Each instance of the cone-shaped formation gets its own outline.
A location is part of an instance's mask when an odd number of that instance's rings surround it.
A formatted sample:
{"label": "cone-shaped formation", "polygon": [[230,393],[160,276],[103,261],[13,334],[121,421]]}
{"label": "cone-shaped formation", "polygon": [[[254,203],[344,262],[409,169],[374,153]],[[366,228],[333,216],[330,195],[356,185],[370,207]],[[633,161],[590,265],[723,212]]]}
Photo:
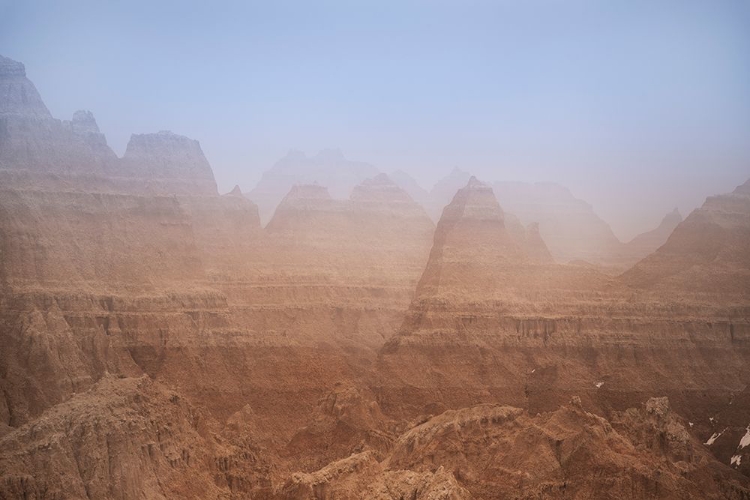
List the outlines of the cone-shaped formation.
{"label": "cone-shaped formation", "polygon": [[523,253],[506,229],[502,210],[490,187],[471,177],[466,186],[458,191],[450,204],[446,206],[436,228],[433,246],[427,266],[418,287],[417,293],[420,297],[440,294],[444,292],[459,294],[491,293],[503,285],[502,279],[511,267],[524,261]]}
{"label": "cone-shaped formation", "polygon": [[235,185],[234,188],[226,195],[232,196],[236,196],[241,197],[244,195],[243,194],[239,186],[240,185]]}
{"label": "cone-shaped formation", "polygon": [[670,290],[687,288],[699,292],[722,293],[736,293],[746,297],[750,292],[750,180],[728,194],[709,197],[701,207],[692,213],[674,229],[666,243],[622,276],[624,282],[634,287]]}
{"label": "cone-shaped formation", "polygon": [[387,174],[382,173],[370,179],[367,179],[353,189],[350,197],[351,201],[378,202],[412,203],[413,201],[408,193],[391,180]]}
{"label": "cone-shaped formation", "polygon": [[[0,498],[136,497],[263,498],[422,498],[571,497],[750,498],[746,418],[750,407],[750,326],[747,297],[750,182],[729,195],[712,198],[678,227],[668,243],[642,264],[647,290],[634,290],[586,267],[546,262],[544,219],[525,219],[533,210],[510,217],[485,185],[465,177],[459,193],[451,192],[437,232],[423,210],[384,174],[350,183],[343,197],[315,165],[353,167],[338,151],[326,151],[311,159],[293,152],[274,175],[285,181],[302,171],[322,185],[289,185],[272,224],[263,231],[256,207],[236,188],[224,197],[207,188],[214,180],[197,143],[168,133],[134,137],[125,160],[103,154],[108,149],[91,113],[78,111],[68,123],[38,115],[0,114]],[[599,242],[607,239],[591,210],[573,202],[540,210],[585,223]],[[6,79],[23,77],[22,66],[5,63]],[[27,174],[50,184],[4,182]],[[553,195],[561,188],[530,190]]]}
{"label": "cone-shaped formation", "polygon": [[276,208],[294,185],[319,183],[327,187],[331,195],[337,199],[345,199],[349,197],[352,188],[366,179],[377,175],[377,169],[371,165],[363,162],[348,160],[339,149],[327,149],[309,157],[301,151],[291,150],[285,157],[281,159],[270,169],[264,173],[261,180],[255,188],[248,193],[248,197],[258,204],[261,214],[261,218],[264,222],[270,220],[274,213]]}
{"label": "cone-shaped formation", "polygon": [[682,222],[683,218],[676,207],[672,212],[668,213],[662,220],[659,226],[650,231],[641,234],[636,237],[625,245],[624,253],[639,260],[655,251],[664,244],[677,226]]}
{"label": "cone-shaped formation", "polygon": [[401,170],[390,173],[390,178],[410,195],[411,198],[427,210],[431,205],[429,192],[421,187],[417,181],[407,173]]}
{"label": "cone-shaped formation", "polygon": [[376,262],[389,262],[400,255],[409,270],[419,272],[429,248],[429,244],[434,227],[423,209],[385,175],[381,174],[355,187],[350,200],[332,199],[326,187],[318,185],[295,185],[281,202],[266,229],[281,247],[280,254],[292,246],[302,253],[295,254],[295,258],[320,263],[326,261],[334,262],[338,266],[348,262],[354,266],[371,265]]}
{"label": "cone-shaped formation", "polygon": [[428,212],[433,219],[437,221],[440,217],[443,209],[450,201],[458,190],[467,184],[470,178],[470,174],[455,166],[450,174],[438,181],[432,189],[429,194]]}

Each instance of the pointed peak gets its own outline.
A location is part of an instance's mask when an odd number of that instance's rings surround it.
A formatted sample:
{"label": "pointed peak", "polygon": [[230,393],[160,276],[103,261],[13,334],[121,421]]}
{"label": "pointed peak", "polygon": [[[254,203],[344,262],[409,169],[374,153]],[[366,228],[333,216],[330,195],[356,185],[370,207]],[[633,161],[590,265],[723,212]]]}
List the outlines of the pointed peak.
{"label": "pointed peak", "polygon": [[486,184],[478,180],[475,176],[471,176],[466,186],[466,188],[472,189],[477,188],[488,188],[490,187]]}
{"label": "pointed peak", "polygon": [[98,125],[92,112],[87,110],[79,110],[74,113],[70,123],[74,131],[79,132],[94,133],[98,134],[100,131]]}
{"label": "pointed peak", "polygon": [[676,207],[674,210],[666,214],[662,220],[661,225],[666,225],[672,227],[672,228],[681,222],[682,222],[683,218],[678,209]]}
{"label": "pointed peak", "polygon": [[235,187],[228,193],[226,194],[229,196],[237,196],[241,197],[244,195],[243,194],[239,186],[240,185],[235,185]]}
{"label": "pointed peak", "polygon": [[440,221],[446,220],[469,219],[498,221],[503,224],[504,217],[503,212],[491,187],[483,183],[472,176],[467,184],[462,188],[457,191],[452,200],[444,209]]}
{"label": "pointed peak", "polygon": [[741,185],[737,187],[734,191],[735,194],[750,194],[750,179],[749,179]]}
{"label": "pointed peak", "polygon": [[413,202],[411,196],[400,186],[396,183],[385,173],[381,173],[372,178],[367,179],[353,189],[350,198],[353,201],[382,202],[390,203],[395,202]]}

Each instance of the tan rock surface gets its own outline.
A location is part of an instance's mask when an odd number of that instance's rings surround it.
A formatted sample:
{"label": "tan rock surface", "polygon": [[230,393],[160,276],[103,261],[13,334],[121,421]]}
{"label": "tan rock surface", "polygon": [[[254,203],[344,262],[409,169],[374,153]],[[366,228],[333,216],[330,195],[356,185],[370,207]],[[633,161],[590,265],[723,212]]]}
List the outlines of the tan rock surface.
{"label": "tan rock surface", "polygon": [[[68,123],[53,119],[33,94],[21,65],[0,61],[1,117],[9,132],[0,143],[0,253],[0,498],[585,498],[748,498],[750,343],[748,269],[749,183],[730,194],[713,197],[678,226],[665,245],[620,277],[603,274],[596,265],[556,263],[543,229],[504,212],[492,189],[473,179],[454,195],[436,229],[421,206],[384,174],[351,183],[348,199],[332,198],[323,185],[301,184],[290,189],[265,229],[258,208],[237,189],[220,197],[198,142],[171,134],[136,135],[124,159],[111,155],[91,113],[80,112]],[[584,241],[575,242],[584,251],[600,251]]]}

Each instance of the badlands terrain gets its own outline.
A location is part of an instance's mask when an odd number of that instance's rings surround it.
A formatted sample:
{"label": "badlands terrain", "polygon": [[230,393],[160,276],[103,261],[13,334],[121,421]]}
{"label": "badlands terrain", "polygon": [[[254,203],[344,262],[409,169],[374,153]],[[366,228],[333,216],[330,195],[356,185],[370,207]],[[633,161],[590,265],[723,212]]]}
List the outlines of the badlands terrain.
{"label": "badlands terrain", "polygon": [[252,192],[218,193],[212,170],[197,141],[166,131],[132,136],[122,158],[110,149],[91,112],[79,111],[69,121],[53,118],[20,62],[0,59],[0,499],[557,499],[750,499],[750,182],[709,198],[685,219],[675,210],[656,229],[623,243],[589,205],[559,185],[481,181],[457,169],[427,192],[404,172],[385,173],[330,149],[311,156],[293,151],[271,168]]}

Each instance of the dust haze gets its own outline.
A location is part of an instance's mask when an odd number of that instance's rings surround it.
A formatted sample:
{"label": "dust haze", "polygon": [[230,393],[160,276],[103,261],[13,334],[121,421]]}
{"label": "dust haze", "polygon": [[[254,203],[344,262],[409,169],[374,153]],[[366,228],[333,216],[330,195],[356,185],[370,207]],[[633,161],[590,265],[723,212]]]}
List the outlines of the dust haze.
{"label": "dust haze", "polygon": [[674,208],[687,215],[711,194],[728,191],[745,180],[750,162],[750,64],[748,60],[750,9],[744,2],[624,2],[604,3],[570,2],[384,2],[351,5],[347,2],[246,2],[225,4],[220,8],[188,2],[10,2],[0,3],[0,45],[4,55],[24,62],[54,115],[65,117],[80,109],[91,109],[114,151],[121,156],[132,133],[167,130],[199,139],[213,167],[221,193],[239,185],[247,193],[288,150],[301,150],[312,155],[323,149],[340,149],[352,160],[368,162],[386,174],[403,169],[428,190],[456,166],[486,181],[557,182],[591,205],[623,242],[653,228]]}
{"label": "dust haze", "polygon": [[493,499],[750,499],[750,29],[750,6],[745,2],[236,2],[0,2],[0,499],[87,499],[446,500]]}

